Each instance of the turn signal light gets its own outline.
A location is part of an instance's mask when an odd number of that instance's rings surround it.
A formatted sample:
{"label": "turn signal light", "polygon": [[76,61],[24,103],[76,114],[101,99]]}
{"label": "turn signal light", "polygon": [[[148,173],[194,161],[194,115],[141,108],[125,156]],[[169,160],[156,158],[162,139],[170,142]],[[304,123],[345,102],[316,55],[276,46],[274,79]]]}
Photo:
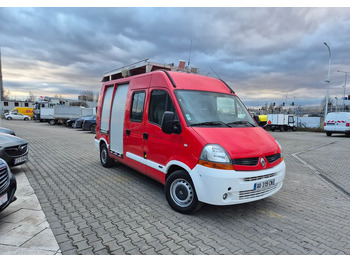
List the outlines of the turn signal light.
{"label": "turn signal light", "polygon": [[206,167],[218,169],[229,170],[233,170],[233,165],[231,164],[225,164],[217,163],[201,160],[199,160],[198,164],[202,165]]}

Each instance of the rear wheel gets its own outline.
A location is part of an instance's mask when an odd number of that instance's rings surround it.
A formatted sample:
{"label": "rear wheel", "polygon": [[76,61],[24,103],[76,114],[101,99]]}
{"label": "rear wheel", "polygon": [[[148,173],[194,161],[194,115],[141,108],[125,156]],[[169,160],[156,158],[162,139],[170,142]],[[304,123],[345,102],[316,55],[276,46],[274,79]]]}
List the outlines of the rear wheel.
{"label": "rear wheel", "polygon": [[114,164],[114,160],[108,156],[108,150],[106,144],[103,143],[100,148],[100,159],[102,166],[108,168],[113,166]]}
{"label": "rear wheel", "polygon": [[50,120],[49,123],[51,125],[55,125],[56,123],[56,121],[54,120]]}
{"label": "rear wheel", "polygon": [[182,213],[189,214],[194,212],[200,208],[202,204],[198,199],[196,193],[193,183],[190,177],[184,170],[179,170],[174,172],[170,175],[166,181],[165,188],[166,199],[171,207],[176,211]]}

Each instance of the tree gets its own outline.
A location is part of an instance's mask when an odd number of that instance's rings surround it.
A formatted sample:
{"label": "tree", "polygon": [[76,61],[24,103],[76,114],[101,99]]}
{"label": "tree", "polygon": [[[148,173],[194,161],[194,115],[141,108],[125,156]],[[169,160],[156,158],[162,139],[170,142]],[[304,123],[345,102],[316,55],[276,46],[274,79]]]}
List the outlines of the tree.
{"label": "tree", "polygon": [[30,91],[26,100],[27,101],[33,102],[37,99],[36,98],[31,91]]}
{"label": "tree", "polygon": [[92,91],[86,90],[84,91],[82,91],[79,96],[79,100],[86,101],[94,101],[94,93]]}

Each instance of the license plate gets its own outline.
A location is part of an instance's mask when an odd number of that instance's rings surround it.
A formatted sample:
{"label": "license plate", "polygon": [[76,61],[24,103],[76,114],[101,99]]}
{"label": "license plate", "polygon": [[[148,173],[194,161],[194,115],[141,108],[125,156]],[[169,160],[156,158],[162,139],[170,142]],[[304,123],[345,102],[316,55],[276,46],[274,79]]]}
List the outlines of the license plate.
{"label": "license plate", "polygon": [[269,179],[271,180],[267,180],[259,183],[255,183],[254,186],[254,190],[260,190],[265,189],[267,188],[275,185],[275,179]]}
{"label": "license plate", "polygon": [[15,165],[26,161],[28,160],[28,156],[26,155],[15,159],[14,163]]}
{"label": "license plate", "polygon": [[8,197],[7,194],[2,195],[4,196],[0,196],[0,206],[7,202],[8,201]]}

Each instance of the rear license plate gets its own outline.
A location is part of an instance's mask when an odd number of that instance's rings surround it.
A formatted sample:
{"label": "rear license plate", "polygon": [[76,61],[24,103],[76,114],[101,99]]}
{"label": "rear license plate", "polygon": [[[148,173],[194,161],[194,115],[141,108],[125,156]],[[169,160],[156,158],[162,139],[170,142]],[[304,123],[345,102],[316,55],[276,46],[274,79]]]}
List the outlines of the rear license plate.
{"label": "rear license plate", "polygon": [[275,179],[269,179],[271,180],[267,180],[259,183],[255,183],[254,186],[254,190],[260,190],[268,188],[275,185]]}
{"label": "rear license plate", "polygon": [[15,159],[14,163],[15,165],[20,163],[25,162],[28,160],[28,156],[26,155]]}
{"label": "rear license plate", "polygon": [[8,197],[7,194],[2,195],[4,196],[0,196],[0,206],[7,202],[8,201]]}

